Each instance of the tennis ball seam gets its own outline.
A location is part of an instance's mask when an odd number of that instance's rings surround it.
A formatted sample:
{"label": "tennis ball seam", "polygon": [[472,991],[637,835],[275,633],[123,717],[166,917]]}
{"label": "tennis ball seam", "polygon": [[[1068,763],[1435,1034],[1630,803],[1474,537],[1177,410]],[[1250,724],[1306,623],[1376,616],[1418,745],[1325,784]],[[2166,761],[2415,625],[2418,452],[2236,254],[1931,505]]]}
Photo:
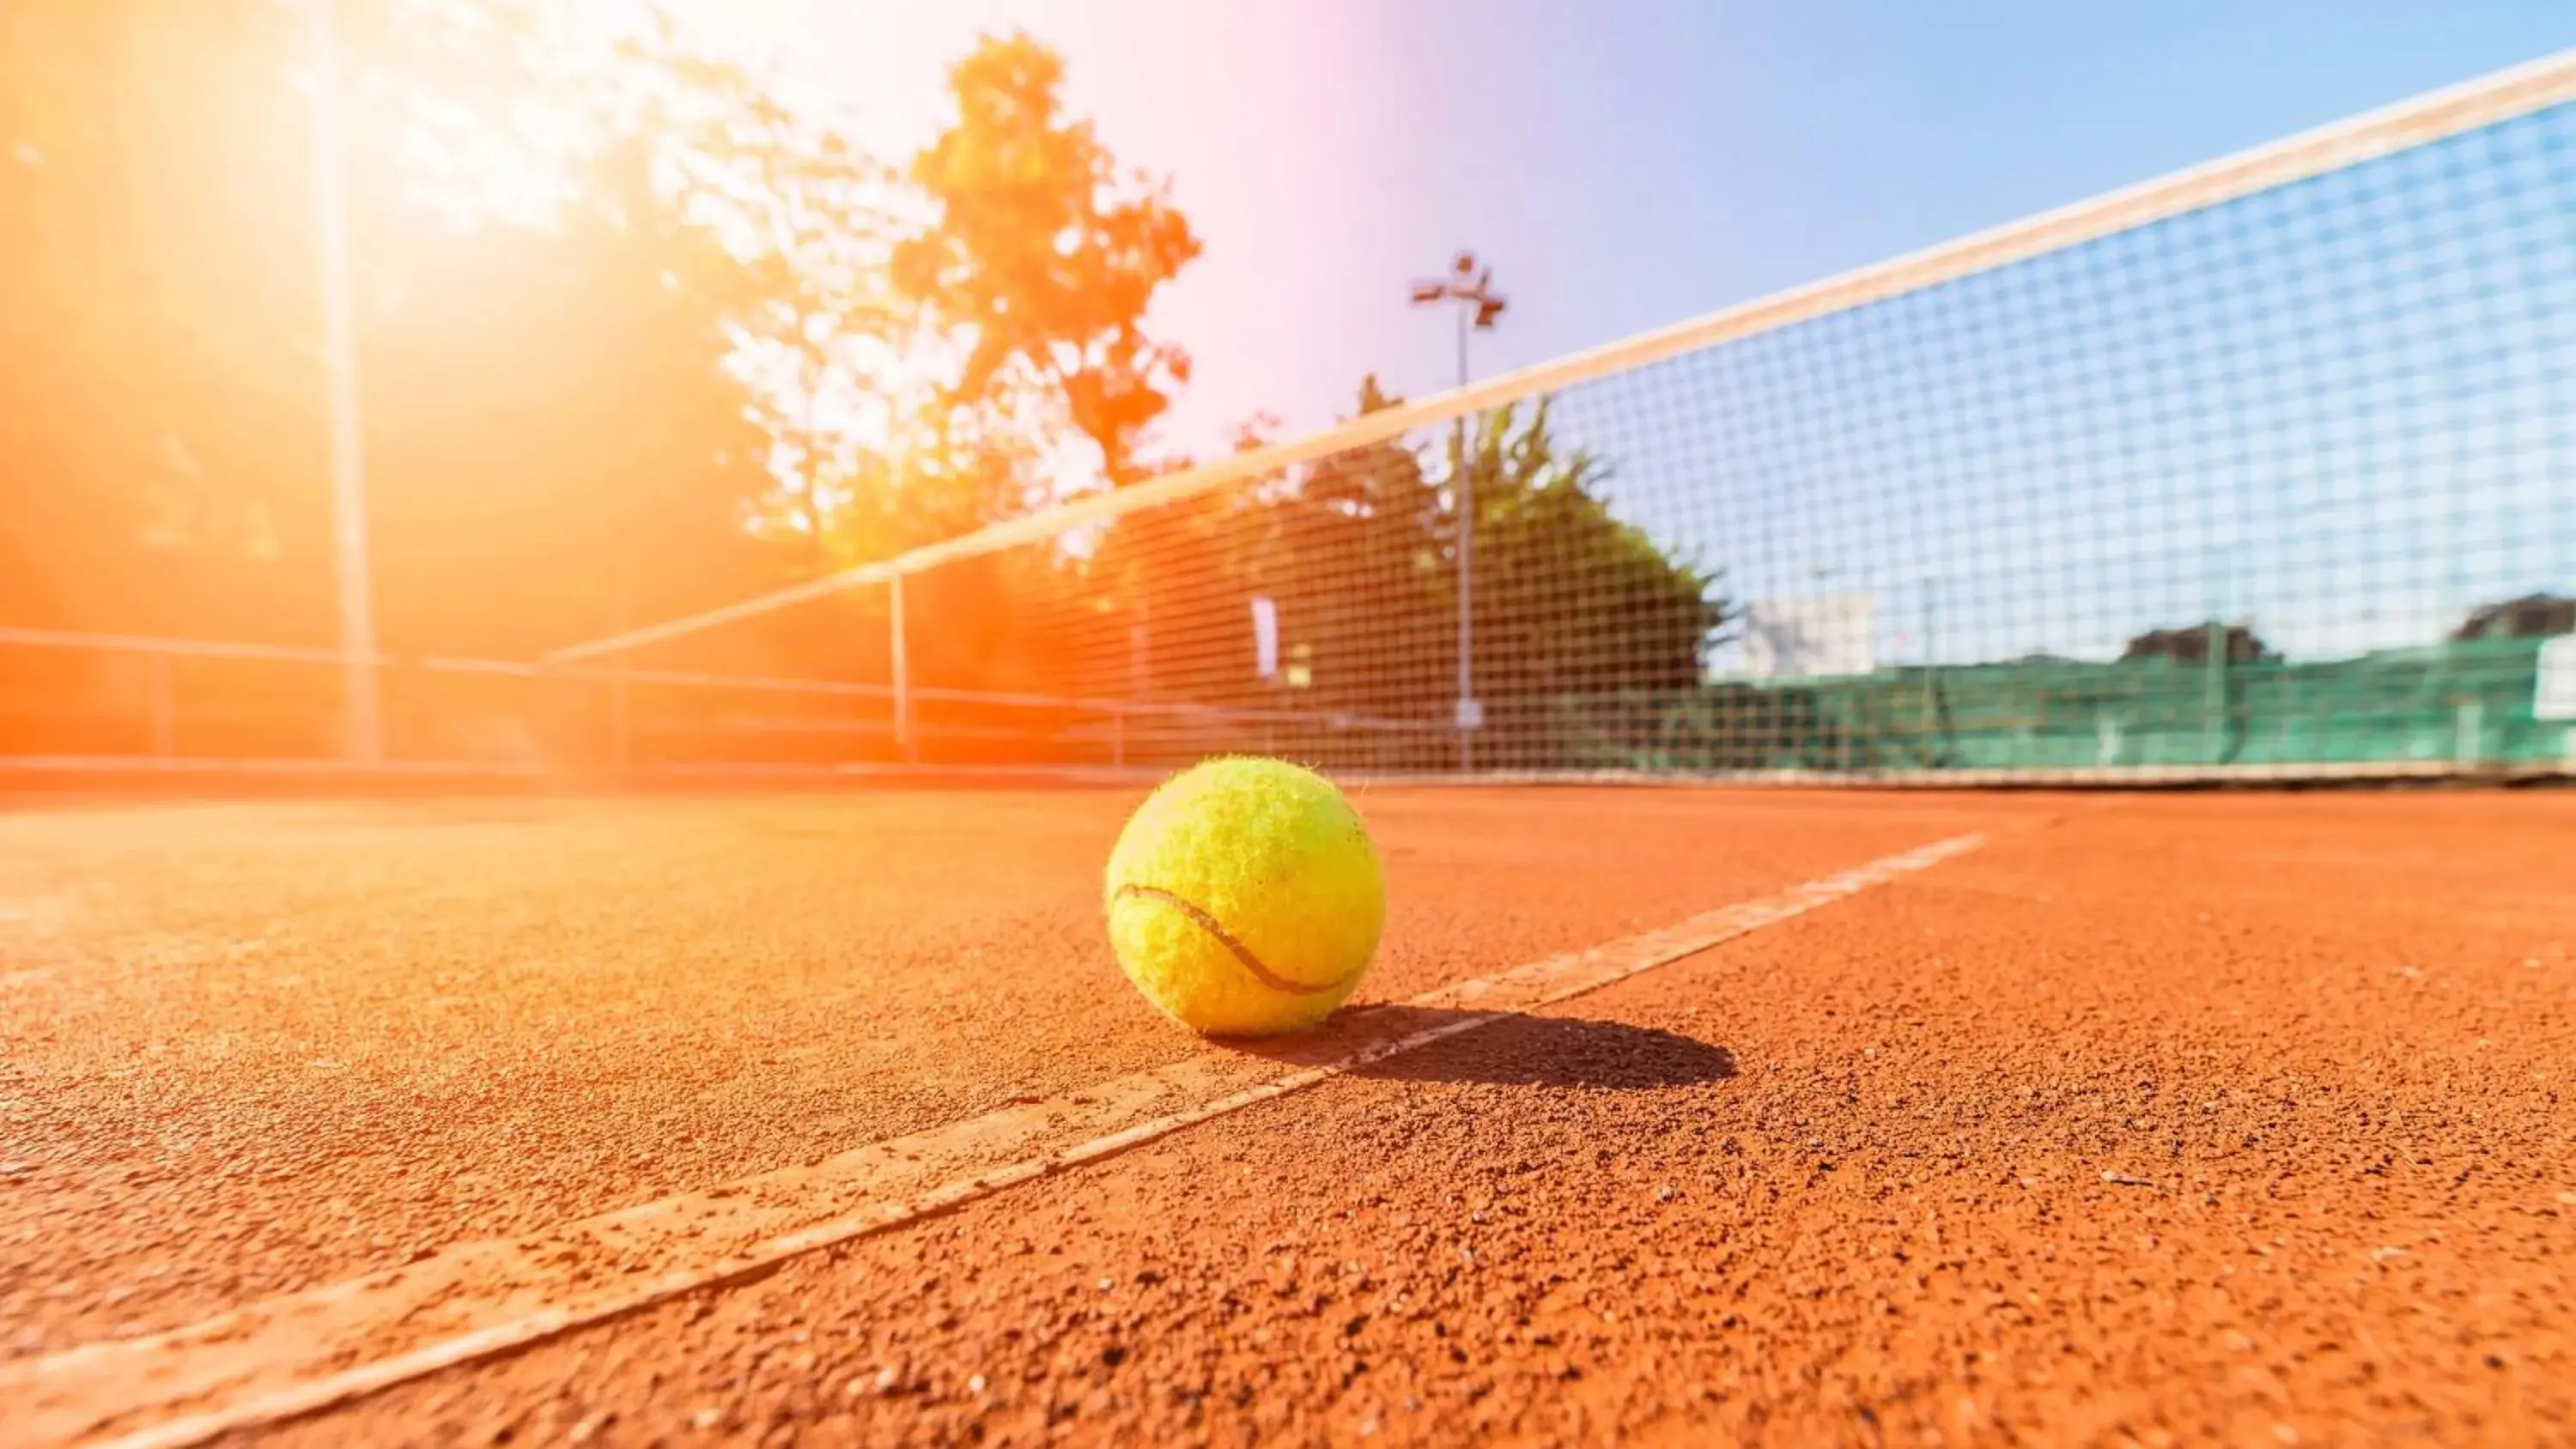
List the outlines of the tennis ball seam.
{"label": "tennis ball seam", "polygon": [[1349,979],[1347,975],[1322,984],[1309,985],[1281,977],[1267,968],[1250,948],[1231,934],[1217,918],[1196,903],[1176,893],[1157,887],[1126,882],[1117,887],[1112,902],[1132,896],[1166,905],[1182,913],[1226,949],[1264,987],[1283,994],[1302,996],[1320,995],[1337,989]]}

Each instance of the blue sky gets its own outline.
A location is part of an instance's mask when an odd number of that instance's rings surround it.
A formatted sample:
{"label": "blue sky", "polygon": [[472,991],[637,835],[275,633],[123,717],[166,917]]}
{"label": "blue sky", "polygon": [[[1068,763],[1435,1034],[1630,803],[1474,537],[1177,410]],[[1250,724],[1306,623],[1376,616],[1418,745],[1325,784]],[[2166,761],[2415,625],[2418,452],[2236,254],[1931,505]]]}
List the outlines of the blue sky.
{"label": "blue sky", "polygon": [[[984,30],[1023,26],[1067,53],[1073,100],[1123,159],[1168,177],[1208,246],[1153,319],[1198,356],[1198,378],[1170,421],[1169,442],[1202,453],[1256,412],[1300,431],[1341,415],[1365,372],[1417,396],[1451,381],[1448,321],[1405,307],[1405,284],[1469,245],[1491,262],[1513,311],[1473,354],[1480,374],[1536,362],[2158,175],[2576,43],[2576,7],[2514,0],[2285,0],[2107,5],[1830,0],[1757,5],[1710,0],[954,0],[727,0],[722,28],[750,48],[779,50],[859,110],[889,151],[925,140],[939,119],[938,70]],[[1990,517],[2038,480],[2043,437],[1988,438],[1983,460],[1916,497],[1895,474],[1856,483],[1817,471],[1834,457],[1902,457],[1913,481],[1948,443],[1877,404],[1810,437],[1806,458],[1692,442],[1717,470],[1760,462],[1776,494],[1675,473],[1672,458],[1634,460],[1623,509],[1671,537],[1700,534],[1750,591],[1878,591],[1883,654],[2099,650],[2139,625],[2248,610],[2297,653],[2339,652],[2420,637],[2483,590],[2541,584],[2576,564],[2533,532],[2576,536],[2566,475],[2534,472],[2569,446],[2547,413],[2571,399],[2564,378],[2474,396],[2436,376],[2477,316],[2460,301],[2432,335],[2384,334],[2380,421],[2405,416],[2411,432],[2284,419],[2318,402],[2318,370],[2260,403],[2208,395],[2227,354],[2203,351],[2198,374],[2172,373],[2208,416],[2302,442],[2301,458],[2211,455],[2174,435],[2054,498],[2059,534],[2025,533],[1999,571]],[[2206,510],[2251,507],[2335,524],[2302,529],[2309,557],[2237,542],[2222,569],[2207,541],[2266,530]],[[2154,399],[2107,384],[2057,392],[2054,407],[2131,431]],[[2158,366],[2153,315],[2115,317],[2098,354]],[[2046,598],[2108,599],[2098,618],[2047,618]],[[2096,565],[2128,569],[2117,588],[2073,575],[2089,546]],[[2288,357],[2279,338],[2238,340],[2239,356]],[[2450,506],[2443,488],[2481,478],[2484,499]],[[1854,521],[1869,497],[1918,516]],[[2041,378],[2042,353],[1989,366]],[[1606,446],[1620,442],[1615,408],[1590,424]],[[1919,603],[1947,591],[1927,645]],[[2347,355],[2374,336],[2357,321],[2341,337]],[[2491,279],[2518,264],[2508,249],[2484,259]],[[1949,499],[1950,513],[1925,517],[1921,497]],[[2195,481],[2157,492],[2178,467]],[[1917,377],[1922,406],[1944,394]]]}
{"label": "blue sky", "polygon": [[1173,442],[1205,447],[1256,411],[1309,427],[1337,416],[1371,369],[1408,394],[1445,387],[1452,369],[1446,324],[1404,306],[1405,284],[1469,245],[1491,260],[1514,306],[1501,331],[1477,342],[1479,372],[1535,362],[2123,185],[2576,43],[2576,9],[2559,0],[2167,0],[2133,5],[1853,0],[947,0],[704,0],[710,29],[818,79],[856,110],[885,150],[920,144],[938,122],[940,71],[983,31],[1023,26],[1067,53],[1073,101],[1123,159],[1170,178],[1208,251],[1166,298],[1155,320],[1197,354],[1201,372],[1174,418]]}
{"label": "blue sky", "polygon": [[2576,8],[2553,4],[2165,0],[2155,4],[1853,3],[1743,4],[1704,0],[1513,0],[1484,4],[1320,2],[1347,15],[1349,56],[1309,57],[1305,76],[1257,88],[1245,100],[1280,108],[1278,149],[1294,154],[1310,127],[1335,134],[1348,189],[1292,164],[1306,195],[1278,195],[1261,231],[1212,230],[1204,280],[1211,290],[1236,286],[1293,329],[1299,354],[1272,393],[1252,318],[1207,328],[1205,384],[1184,417],[1195,428],[1265,405],[1307,424],[1343,403],[1357,373],[1376,367],[1407,392],[1442,386],[1450,369],[1445,328],[1400,306],[1403,283],[1467,244],[1487,255],[1515,304],[1503,330],[1477,344],[1479,370],[1533,362],[2053,206],[2576,43]]}

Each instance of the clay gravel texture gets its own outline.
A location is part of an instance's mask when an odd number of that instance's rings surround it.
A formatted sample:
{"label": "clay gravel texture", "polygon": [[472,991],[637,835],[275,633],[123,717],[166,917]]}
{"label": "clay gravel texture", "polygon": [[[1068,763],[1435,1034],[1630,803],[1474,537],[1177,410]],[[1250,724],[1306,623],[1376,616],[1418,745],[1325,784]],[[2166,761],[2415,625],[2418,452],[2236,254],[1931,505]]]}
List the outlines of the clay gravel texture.
{"label": "clay gravel texture", "polygon": [[[351,1275],[458,1241],[517,1233],[827,1155],[1180,1058],[1192,1045],[1147,1011],[1112,959],[1100,918],[1101,869],[1136,790],[1036,794],[953,792],[735,799],[292,802],[0,813],[0,1162],[0,1356],[184,1324],[229,1305]],[[1391,877],[1389,941],[1356,1000],[1385,1000],[1672,920],[2037,805],[1759,796],[1713,814],[1708,799],[1659,791],[1461,792],[1361,792]]]}
{"label": "clay gravel texture", "polygon": [[[1984,848],[1634,979],[780,1269],[252,1436],[275,1444],[814,1443],[2576,1442],[2576,883],[2576,796],[2550,793],[2059,797],[1623,790],[1386,790],[1361,799],[1391,864],[1390,946],[1361,999],[1376,1002],[1649,927],[1972,829]],[[788,1164],[1187,1055],[1109,964],[1097,923],[1098,864],[1130,795],[1088,792],[739,800],[314,803],[27,813],[1,819],[1,1059],[0,1356],[37,1355],[399,1262],[424,1247],[528,1228]]]}

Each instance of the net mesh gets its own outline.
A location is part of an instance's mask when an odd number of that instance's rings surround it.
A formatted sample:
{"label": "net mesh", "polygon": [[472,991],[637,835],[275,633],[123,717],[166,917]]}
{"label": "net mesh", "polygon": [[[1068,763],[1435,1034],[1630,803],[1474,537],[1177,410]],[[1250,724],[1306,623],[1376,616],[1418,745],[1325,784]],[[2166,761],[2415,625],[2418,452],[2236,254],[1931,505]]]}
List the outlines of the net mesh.
{"label": "net mesh", "polygon": [[[2576,631],[2576,57],[2564,57],[1582,357],[1410,404],[1371,395],[1336,429],[1065,505],[761,599],[569,649],[517,674],[388,661],[392,734],[416,755],[453,754],[431,702],[471,696],[520,721],[495,756],[666,769],[1033,765],[1146,769],[1241,750],[1373,772],[1684,773],[1768,778],[1962,781],[2576,770],[2576,646],[2549,644]],[[126,654],[99,664],[152,706],[136,727],[165,753],[215,727],[173,713],[227,668],[317,669],[318,662],[147,666]]]}
{"label": "net mesh", "polygon": [[2543,642],[2576,622],[2576,112],[2562,102],[1992,266],[1539,390],[1463,416],[1347,447],[907,574],[920,757],[1139,765],[1245,748],[1358,769],[1853,773],[2441,769],[2564,760],[2568,727],[2536,710]]}

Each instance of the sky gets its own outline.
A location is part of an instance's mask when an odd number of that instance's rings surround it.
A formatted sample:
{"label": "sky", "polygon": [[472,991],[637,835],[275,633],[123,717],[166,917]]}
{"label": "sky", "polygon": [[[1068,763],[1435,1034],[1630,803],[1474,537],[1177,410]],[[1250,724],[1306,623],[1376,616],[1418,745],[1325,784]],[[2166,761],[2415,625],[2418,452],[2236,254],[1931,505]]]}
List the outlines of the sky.
{"label": "sky", "polygon": [[[695,0],[700,31],[740,52],[767,56],[848,106],[869,145],[896,156],[929,140],[943,119],[942,69],[985,32],[1024,28],[1066,54],[1071,102],[1123,161],[1167,178],[1207,249],[1157,305],[1151,327],[1192,351],[1198,368],[1161,441],[1203,455],[1258,413],[1295,433],[1344,417],[1364,373],[1415,396],[1454,382],[1451,321],[1406,306],[1406,285],[1468,247],[1489,263],[1512,309],[1471,351],[1479,375],[1536,363],[2117,188],[2576,44],[2576,11],[2560,0],[2284,0],[2103,5],[1875,0],[1485,0]],[[2038,434],[1988,441],[1986,494],[1933,464],[1959,447],[1880,407],[1794,459],[1744,441],[1692,443],[1721,465],[1767,468],[1776,487],[1739,489],[1721,510],[1703,479],[1633,478],[1624,514],[1685,545],[1697,528],[1762,539],[1771,558],[1730,557],[1738,585],[1771,595],[1861,589],[1879,595],[1880,658],[2101,649],[2152,617],[2263,606],[2263,581],[2282,591],[2268,623],[2295,648],[2338,653],[2418,637],[2469,594],[2576,565],[2514,544],[2515,508],[2483,507],[2486,526],[2446,523],[2454,550],[2496,563],[2493,579],[2449,577],[2454,559],[2405,574],[2412,603],[2355,605],[2331,586],[2352,571],[2339,557],[2182,557],[2154,566],[2093,507],[2067,507],[2047,568],[2092,553],[2133,573],[2091,629],[2025,629],[2040,593],[2086,586],[2034,576],[2031,540],[2001,574],[1971,536],[2049,464]],[[2214,468],[2178,497],[2294,499],[2340,486],[2368,516],[2319,544],[2382,555],[2433,523],[2441,490],[2415,460],[2309,422],[2308,445],[2364,459],[2373,488],[2260,476],[2174,438],[2099,475],[2099,505],[2170,470]],[[1904,464],[1917,490],[1939,476],[1954,513],[1914,532],[1960,536],[1938,557],[1902,528],[1817,514],[1835,481],[1812,468],[1833,460]],[[2560,391],[2499,394],[2485,423],[2521,426],[2526,459],[2566,446],[2563,426],[2534,433],[2535,420],[2569,399]],[[2141,402],[2115,388],[2057,399],[2109,436]],[[2513,499],[2564,510],[2508,457],[2486,475]],[[2467,417],[2417,389],[2416,437],[2437,436]],[[2187,539],[2218,525],[2159,504],[2139,523]],[[1612,433],[1653,401],[1613,391],[1593,412]],[[2128,315],[2125,347],[2154,365],[2153,317]],[[1867,347],[1824,334],[1812,354],[1866,367]],[[2030,349],[1991,370],[2045,380]],[[2280,418],[2317,399],[2281,393]]]}

